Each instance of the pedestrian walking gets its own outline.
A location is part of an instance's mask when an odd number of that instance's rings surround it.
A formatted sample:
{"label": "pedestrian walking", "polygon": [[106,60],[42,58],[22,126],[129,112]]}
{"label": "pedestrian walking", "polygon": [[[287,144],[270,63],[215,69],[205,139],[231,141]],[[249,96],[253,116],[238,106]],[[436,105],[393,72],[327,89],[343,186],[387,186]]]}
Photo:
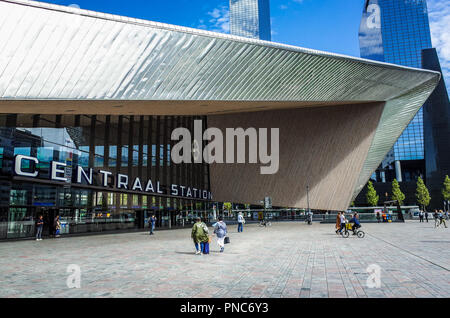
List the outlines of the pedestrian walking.
{"label": "pedestrian walking", "polygon": [[421,210],[420,209],[419,216],[419,222],[424,222],[424,212]]}
{"label": "pedestrian walking", "polygon": [[340,216],[340,228],[339,233],[342,233],[342,231],[344,228],[347,222],[345,215],[345,212],[343,211]]}
{"label": "pedestrian walking", "polygon": [[220,252],[223,252],[224,250],[224,245],[225,245],[224,241],[227,234],[227,227],[225,223],[224,221],[223,223],[223,217],[221,216],[218,217],[218,221],[215,225],[214,230],[214,234],[216,235],[217,239],[217,244],[218,244],[220,248]]}
{"label": "pedestrian walking", "polygon": [[440,210],[439,213],[439,221],[441,226],[443,224],[446,229],[447,227],[445,220],[445,216],[442,210]]}
{"label": "pedestrian walking", "polygon": [[36,236],[36,241],[38,241],[42,240],[41,235],[42,237],[42,233],[44,222],[43,217],[44,216],[40,215],[36,223],[36,231],[37,229]]}
{"label": "pedestrian walking", "polygon": [[382,222],[381,221],[381,216],[379,211],[377,211],[376,214],[376,218],[378,223]]}
{"label": "pedestrian walking", "polygon": [[437,210],[438,209],[435,209],[433,215],[433,216],[435,223],[435,228],[439,226],[440,222],[439,224],[439,214]]}
{"label": "pedestrian walking", "polygon": [[201,254],[204,250],[204,243],[209,241],[209,237],[208,235],[209,231],[208,228],[205,223],[203,223],[200,217],[196,217],[196,221],[193,226],[192,229],[191,234],[191,238],[193,239],[196,250],[195,254]]}
{"label": "pedestrian walking", "polygon": [[242,212],[239,212],[238,217],[238,232],[243,232],[243,224],[245,224],[245,220],[243,216]]}
{"label": "pedestrian walking", "polygon": [[427,224],[429,220],[428,219],[429,215],[428,212],[425,211],[424,213]]}
{"label": "pedestrian walking", "polygon": [[336,219],[336,226],[335,224],[336,229],[336,233],[337,235],[340,229],[340,225],[341,219],[340,220],[341,212],[338,212]]}
{"label": "pedestrian walking", "polygon": [[54,220],[54,224],[53,225],[55,229],[55,237],[60,237],[60,232],[61,226],[60,217],[61,216],[57,215]]}
{"label": "pedestrian walking", "polygon": [[148,221],[149,225],[150,231],[149,235],[154,235],[154,231],[156,222],[156,218],[155,215],[152,215],[149,219]]}

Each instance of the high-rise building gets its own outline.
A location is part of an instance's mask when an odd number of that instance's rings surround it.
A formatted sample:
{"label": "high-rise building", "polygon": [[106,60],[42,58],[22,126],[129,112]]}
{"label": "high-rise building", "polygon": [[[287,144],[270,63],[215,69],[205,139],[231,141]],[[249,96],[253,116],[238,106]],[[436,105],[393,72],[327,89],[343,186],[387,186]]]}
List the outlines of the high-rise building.
{"label": "high-rise building", "polygon": [[[431,198],[429,209],[441,209],[444,202],[441,191],[445,175],[450,175],[450,101],[443,76],[437,87],[423,107],[424,125],[426,176],[427,185]],[[442,71],[436,49],[432,48],[423,50],[422,61],[423,68],[443,73]]]}
{"label": "high-rise building", "polygon": [[230,0],[230,30],[231,34],[245,37],[271,41],[270,7],[269,0]]}
{"label": "high-rise building", "polygon": [[[422,50],[432,47],[426,0],[365,0],[364,10],[360,26],[359,36],[361,55],[364,58],[411,67],[422,68]],[[423,116],[423,109],[422,107],[400,136],[394,146],[372,178],[380,183],[389,182],[396,178],[401,182],[415,182],[418,176],[425,176]]]}

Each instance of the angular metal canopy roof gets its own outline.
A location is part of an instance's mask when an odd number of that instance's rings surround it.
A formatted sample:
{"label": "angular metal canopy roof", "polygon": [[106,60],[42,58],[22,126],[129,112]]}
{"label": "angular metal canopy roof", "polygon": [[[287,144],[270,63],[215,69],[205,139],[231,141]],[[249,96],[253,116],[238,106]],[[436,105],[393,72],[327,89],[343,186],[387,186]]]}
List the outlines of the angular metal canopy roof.
{"label": "angular metal canopy roof", "polygon": [[[372,173],[434,89],[440,78],[439,73],[371,61],[291,46],[107,14],[25,0],[0,0],[0,113],[20,112],[11,102],[19,101],[23,104],[47,101],[108,102],[141,103],[140,113],[150,113],[156,101],[172,101],[182,111],[183,103],[190,105],[200,114],[208,114],[208,107],[223,102],[240,104],[233,111],[246,110],[245,103],[266,103],[270,109],[384,101],[386,105],[354,194],[360,191]],[[167,114],[173,114],[173,108],[168,109]],[[157,113],[164,114],[164,106]]]}

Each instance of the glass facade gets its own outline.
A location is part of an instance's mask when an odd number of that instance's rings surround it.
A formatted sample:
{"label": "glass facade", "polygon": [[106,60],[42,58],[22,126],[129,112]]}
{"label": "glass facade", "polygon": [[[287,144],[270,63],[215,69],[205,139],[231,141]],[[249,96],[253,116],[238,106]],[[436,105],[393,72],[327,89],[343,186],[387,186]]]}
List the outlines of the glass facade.
{"label": "glass facade", "polygon": [[[170,157],[171,148],[175,142],[170,139],[172,130],[177,127],[187,127],[193,136],[195,119],[202,119],[205,129],[207,120],[202,117],[170,116],[40,115],[0,114],[0,239],[34,236],[36,218],[43,214],[45,223],[44,234],[51,235],[54,230],[52,226],[54,216],[61,215],[61,234],[143,228],[150,214],[156,214],[158,227],[176,227],[190,224],[196,215],[208,218],[211,197],[201,195],[209,192],[209,166],[205,163],[190,163],[172,164]],[[118,187],[118,179],[125,175],[129,181],[127,186]],[[193,190],[191,194],[170,191],[174,187]],[[152,180],[152,190],[146,190],[147,180]],[[142,186],[136,182],[136,178],[142,181]],[[36,177],[23,176],[35,173]]]}
{"label": "glass facade", "polygon": [[[429,209],[442,209],[443,206],[450,210],[449,202],[445,202],[441,191],[445,175],[450,175],[450,102],[444,79],[442,76],[438,86],[431,95],[424,106],[424,125],[425,147],[426,177],[427,185],[431,198]],[[442,72],[441,67],[436,49],[427,49],[423,51],[422,61],[423,68],[432,70]]]}
{"label": "glass facade", "polygon": [[269,0],[230,0],[230,30],[231,34],[245,37],[271,41],[270,7]]}
{"label": "glass facade", "polygon": [[[426,0],[366,0],[359,33],[361,57],[411,67],[422,68],[421,57],[422,49],[432,47]],[[423,114],[423,109],[420,109],[394,146],[394,160],[424,160]]]}

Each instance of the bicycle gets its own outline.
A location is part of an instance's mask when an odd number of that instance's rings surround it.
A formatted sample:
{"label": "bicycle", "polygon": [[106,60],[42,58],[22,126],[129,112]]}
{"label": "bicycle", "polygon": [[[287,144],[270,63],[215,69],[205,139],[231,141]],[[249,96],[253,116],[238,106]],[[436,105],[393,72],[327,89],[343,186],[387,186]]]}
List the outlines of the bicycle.
{"label": "bicycle", "polygon": [[307,222],[308,225],[312,225],[312,216],[307,216],[307,219],[306,217],[305,222]]}
{"label": "bicycle", "polygon": [[260,221],[259,225],[260,227],[265,226],[263,227],[271,226],[271,222],[267,220],[264,219]]}
{"label": "bicycle", "polygon": [[350,235],[349,230],[353,232],[353,234],[357,236],[359,238],[364,238],[365,234],[365,232],[361,230],[358,229],[360,228],[355,228],[355,230],[354,231],[351,223],[346,223],[343,229],[340,233],[341,234],[343,238],[348,238]]}

